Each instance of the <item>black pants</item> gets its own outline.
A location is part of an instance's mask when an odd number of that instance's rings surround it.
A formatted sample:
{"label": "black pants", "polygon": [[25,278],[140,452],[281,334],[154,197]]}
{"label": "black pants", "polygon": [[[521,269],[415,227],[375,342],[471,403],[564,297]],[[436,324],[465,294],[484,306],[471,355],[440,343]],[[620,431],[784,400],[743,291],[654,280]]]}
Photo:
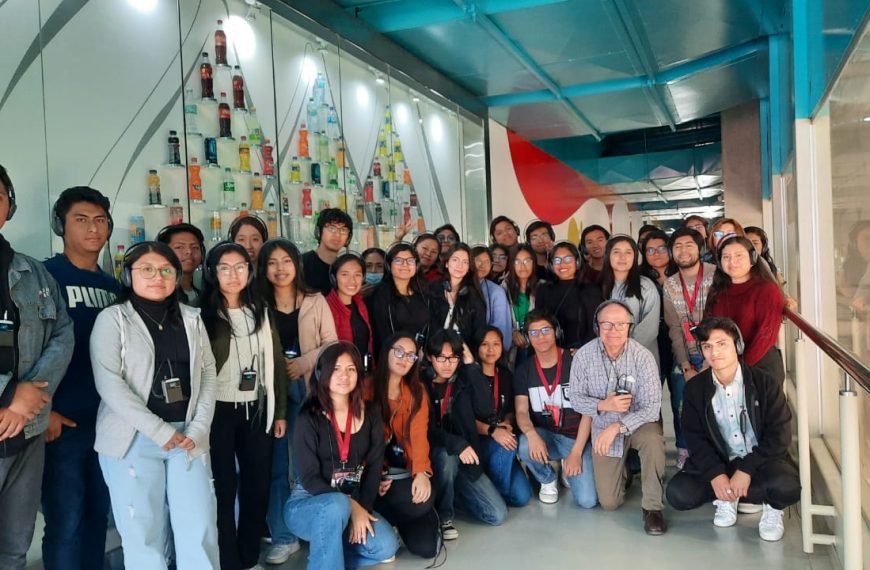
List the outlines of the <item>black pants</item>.
{"label": "black pants", "polygon": [[[777,509],[781,510],[799,501],[801,488],[798,471],[788,459],[776,459],[770,461],[756,471],[752,477],[747,496],[741,500],[756,504],[765,503]],[[666,494],[668,502],[675,510],[689,510],[714,501],[716,497],[710,482],[699,476],[680,471],[671,480],[667,486]],[[729,478],[735,470],[730,464],[728,470]]]}
{"label": "black pants", "polygon": [[775,346],[770,348],[754,366],[766,373],[779,383],[785,381],[785,373],[781,351]]}
{"label": "black pants", "polygon": [[[265,408],[258,413],[256,402],[247,405],[222,402],[217,402],[210,435],[211,454],[215,491],[217,502],[217,523],[221,570],[238,570],[255,566],[258,562],[260,550],[260,541],[265,532],[265,523],[270,491],[273,445],[272,436],[265,432]],[[235,507],[237,492],[239,505],[238,529],[235,520]],[[238,475],[236,467],[238,461]]]}
{"label": "black pants", "polygon": [[404,544],[411,553],[424,558],[435,558],[440,544],[440,525],[434,509],[434,492],[427,501],[417,504],[412,502],[412,495],[411,490],[413,478],[394,480],[389,490],[385,495],[376,499],[375,510],[383,516],[389,523],[397,528]]}

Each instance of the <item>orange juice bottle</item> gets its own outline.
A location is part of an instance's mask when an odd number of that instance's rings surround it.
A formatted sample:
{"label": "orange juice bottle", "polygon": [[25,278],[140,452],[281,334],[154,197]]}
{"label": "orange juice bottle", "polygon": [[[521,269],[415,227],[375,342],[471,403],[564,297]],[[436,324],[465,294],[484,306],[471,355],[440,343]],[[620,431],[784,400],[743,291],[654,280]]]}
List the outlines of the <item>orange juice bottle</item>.
{"label": "orange juice bottle", "polygon": [[202,191],[202,182],[200,174],[200,165],[199,165],[196,157],[191,157],[189,167],[188,165],[189,175],[189,198],[192,200],[196,200],[201,201],[203,196]]}

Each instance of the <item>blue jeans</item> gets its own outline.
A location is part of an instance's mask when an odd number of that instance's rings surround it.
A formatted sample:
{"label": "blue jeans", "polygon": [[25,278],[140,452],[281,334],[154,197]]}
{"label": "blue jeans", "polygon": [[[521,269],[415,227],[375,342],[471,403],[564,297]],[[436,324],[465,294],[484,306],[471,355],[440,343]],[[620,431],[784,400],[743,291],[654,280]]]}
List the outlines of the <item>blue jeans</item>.
{"label": "blue jeans", "polygon": [[93,449],[95,438],[95,425],[82,422],[76,428],[64,427],[59,438],[46,445],[42,490],[42,509],[45,520],[45,529],[42,546],[43,564],[47,570],[61,569],[102,568],[105,555],[106,536],[110,506],[109,492],[100,469],[98,455]]}
{"label": "blue jeans", "polygon": [[501,446],[492,437],[487,437],[482,448],[481,462],[487,475],[503,497],[508,506],[515,507],[525,506],[531,498],[531,486],[527,476],[518,462],[516,451],[510,451]]}
{"label": "blue jeans", "polygon": [[[166,553],[167,522],[171,523],[174,537],[175,558],[178,570],[204,570],[220,568],[216,516],[216,500],[213,488],[209,454],[204,454],[190,462],[185,450],[177,448],[167,452],[139,432],[126,455],[121,459],[100,455],[99,460],[110,494],[115,523],[122,540],[125,568],[148,570],[163,570],[167,568]],[[183,424],[176,424],[178,431],[183,431]]]}
{"label": "blue jeans", "polygon": [[379,520],[372,522],[374,536],[369,535],[365,544],[353,544],[349,542],[348,530],[351,513],[351,498],[341,492],[328,492],[313,497],[301,485],[297,484],[284,508],[284,518],[291,532],[302,539],[309,542],[308,568],[319,570],[340,570],[377,564],[394,556],[399,546],[398,539],[390,524],[375,511],[371,514]]}
{"label": "blue jeans", "polygon": [[431,456],[434,475],[434,491],[436,499],[436,510],[443,523],[455,519],[455,510],[457,506],[462,507],[479,520],[494,526],[501,525],[507,518],[507,506],[501,495],[486,474],[481,474],[476,480],[472,480],[461,467],[458,455],[449,455],[443,447],[431,448]]}
{"label": "blue jeans", "polygon": [[[302,378],[289,381],[288,392],[287,419],[288,423],[286,435],[282,438],[275,438],[272,465],[272,478],[267,520],[273,544],[289,545],[298,541],[297,537],[292,533],[285,523],[284,518],[284,506],[290,496],[291,487],[290,478],[290,446],[293,439],[295,424],[306,395],[305,382]],[[293,479],[298,479],[298,470],[294,463]]]}
{"label": "blue jeans", "polygon": [[[592,457],[591,442],[587,442],[582,455],[582,470],[580,475],[566,477],[576,504],[583,508],[594,508],[598,502],[592,463]],[[521,434],[519,442],[519,455],[532,475],[542,484],[552,483],[556,481],[556,472],[550,464],[537,462],[530,457],[528,437]],[[545,442],[550,460],[558,460],[565,459],[569,454],[575,443],[576,439],[541,428],[536,428],[536,432]]]}

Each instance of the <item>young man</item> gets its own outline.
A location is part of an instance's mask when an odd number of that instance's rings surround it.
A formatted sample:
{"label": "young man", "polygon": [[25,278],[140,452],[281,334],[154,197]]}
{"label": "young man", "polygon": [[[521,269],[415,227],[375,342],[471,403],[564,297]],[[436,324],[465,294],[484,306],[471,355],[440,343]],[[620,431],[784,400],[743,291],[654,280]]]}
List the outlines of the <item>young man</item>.
{"label": "young man", "polygon": [[764,372],[741,361],[743,342],[738,326],[729,318],[709,316],[695,331],[710,367],[688,383],[684,394],[682,426],[692,453],[683,469],[670,481],[667,491],[668,502],[677,510],[693,509],[711,501],[716,507],[713,523],[720,528],[736,524],[739,502],[744,500],[763,504],[763,513],[758,526],[760,538],[767,541],[779,541],[784,534],[783,509],[799,501],[801,488],[798,472],[788,456],[788,448],[791,441],[791,416],[782,385]]}
{"label": "young man", "polygon": [[95,387],[89,351],[89,338],[98,313],[114,301],[118,292],[118,281],[98,267],[99,256],[111,233],[112,225],[109,200],[99,192],[89,187],[73,187],[64,191],[54,205],[52,229],[64,240],[64,251],[43,264],[58,283],[65,307],[73,321],[75,338],[72,360],[63,379],[54,396],[47,429],[42,504],[46,524],[43,542],[43,564],[47,570],[58,568],[102,568],[110,500],[94,447],[96,418],[100,399]]}
{"label": "young man", "polygon": [[[14,251],[9,243],[0,236],[0,371],[0,530],[0,568],[24,570],[26,562],[26,554],[32,540],[37,510],[39,506],[45,454],[45,439],[43,435],[49,424],[50,401],[61,380],[72,355],[74,339],[72,322],[65,309],[65,303],[54,280],[42,264],[31,258]],[[14,188],[6,170],[0,165],[0,229],[14,215],[16,208]]]}
{"label": "young man", "polygon": [[663,431],[659,419],[661,403],[661,385],[659,373],[653,354],[636,340],[629,338],[633,319],[630,309],[620,301],[610,300],[601,304],[595,314],[595,328],[599,338],[592,340],[577,351],[571,368],[570,389],[571,402],[576,411],[592,418],[593,467],[599,500],[603,510],[614,510],[623,504],[626,490],[626,460],[629,449],[636,449],[640,457],[644,530],[651,535],[662,535],[667,529],[662,513],[665,460]]}
{"label": "young man", "polygon": [[340,253],[351,241],[353,228],[352,219],[343,211],[336,208],[328,208],[320,212],[315,229],[315,236],[319,242],[317,248],[302,255],[302,262],[305,281],[308,286],[320,292],[325,296],[332,290],[332,286],[329,275],[330,268]]}
{"label": "young man", "polygon": [[536,220],[527,226],[525,233],[525,242],[531,246],[535,253],[536,259],[536,276],[538,280],[551,280],[555,277],[549,269],[548,254],[554,243],[555,237],[555,233],[552,225],[548,222],[540,220]]}
{"label": "young man", "polygon": [[598,503],[593,472],[592,451],[589,438],[592,421],[591,416],[581,415],[572,408],[568,393],[572,357],[570,351],[557,346],[558,323],[554,317],[542,310],[532,310],[527,314],[525,332],[534,351],[534,358],[527,359],[516,371],[514,380],[516,421],[521,432],[518,453],[530,472],[541,484],[539,498],[542,503],[556,503],[559,497],[557,475],[549,461],[562,460],[562,474],[571,490],[576,505],[585,508],[592,508]]}
{"label": "young man", "polygon": [[599,277],[604,265],[604,255],[607,241],[610,237],[610,233],[603,227],[599,225],[589,225],[582,231],[580,241],[580,249],[584,256],[585,260],[583,267],[582,281],[586,283],[598,283]]}
{"label": "young man", "polygon": [[702,235],[693,229],[683,227],[676,230],[669,239],[668,245],[671,257],[678,269],[677,273],[666,278],[662,291],[662,302],[665,321],[668,326],[675,364],[674,369],[663,373],[668,374],[678,451],[677,470],[682,468],[688,455],[685,439],[679,426],[679,411],[685,384],[701,370],[704,364],[704,359],[693,333],[694,327],[701,322],[705,305],[716,267],[700,260],[704,243]]}
{"label": "young man", "polygon": [[682,227],[694,230],[702,236],[703,241],[703,245],[701,249],[701,257],[702,261],[712,263],[714,262],[714,253],[706,249],[706,244],[708,236],[707,231],[709,222],[706,218],[696,215],[692,215],[684,220]]}
{"label": "young man", "polygon": [[184,294],[181,300],[192,306],[198,306],[200,292],[194,283],[194,275],[202,266],[205,248],[204,241],[204,235],[200,229],[188,223],[180,223],[164,227],[157,235],[156,240],[169,245],[181,262],[182,266],[182,279],[181,286]]}
{"label": "young man", "polygon": [[500,215],[493,219],[490,224],[490,233],[491,243],[495,243],[502,246],[510,252],[514,250],[518,243],[519,233],[519,229],[515,221],[506,216]]}

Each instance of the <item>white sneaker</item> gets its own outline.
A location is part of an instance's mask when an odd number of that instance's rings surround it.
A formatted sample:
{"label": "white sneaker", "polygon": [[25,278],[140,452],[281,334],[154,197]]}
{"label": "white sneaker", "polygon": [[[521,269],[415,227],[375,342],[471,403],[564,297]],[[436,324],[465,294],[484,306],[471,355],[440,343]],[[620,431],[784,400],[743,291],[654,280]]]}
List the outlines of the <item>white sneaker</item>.
{"label": "white sneaker", "polygon": [[762,512],[762,505],[744,502],[742,500],[738,505],[738,513],[743,514],[754,514]]}
{"label": "white sneaker", "polygon": [[268,549],[264,560],[267,564],[274,565],[279,565],[285,562],[295,553],[300,550],[300,545],[298,541],[288,544],[274,544]]}
{"label": "white sneaker", "polygon": [[396,558],[396,557],[394,554],[393,556],[385,560],[379,561],[379,564],[389,564],[395,562]]}
{"label": "white sneaker", "polygon": [[552,483],[541,484],[539,495],[539,499],[542,503],[549,504],[557,503],[559,497],[559,493],[557,481],[550,482]]}
{"label": "white sneaker", "polygon": [[767,504],[763,504],[763,513],[759,525],[759,532],[760,538],[766,541],[777,541],[781,540],[784,534],[783,511],[774,508]]}
{"label": "white sneaker", "polygon": [[737,502],[731,502],[718,500],[714,500],[713,503],[716,507],[716,511],[713,520],[713,524],[718,527],[730,527],[737,523]]}

